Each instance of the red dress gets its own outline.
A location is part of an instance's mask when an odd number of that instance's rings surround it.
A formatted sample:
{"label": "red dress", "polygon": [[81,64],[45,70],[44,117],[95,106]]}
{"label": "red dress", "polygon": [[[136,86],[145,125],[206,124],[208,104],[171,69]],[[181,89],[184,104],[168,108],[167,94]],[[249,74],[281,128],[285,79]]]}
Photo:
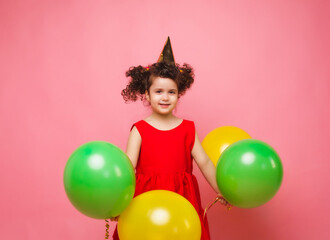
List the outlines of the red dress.
{"label": "red dress", "polygon": [[[136,183],[135,196],[151,190],[167,190],[175,192],[185,197],[195,208],[200,218],[202,229],[202,233],[201,240],[210,240],[207,218],[203,222],[203,209],[201,206],[200,194],[196,178],[192,173],[193,166],[191,152],[193,148],[195,140],[195,129],[194,122],[187,120],[183,120],[181,124],[173,129],[169,130],[160,130],[155,128],[143,120],[134,124],[142,138],[141,147],[139,158],[136,168]],[[114,240],[119,240],[116,227],[113,237]]]}

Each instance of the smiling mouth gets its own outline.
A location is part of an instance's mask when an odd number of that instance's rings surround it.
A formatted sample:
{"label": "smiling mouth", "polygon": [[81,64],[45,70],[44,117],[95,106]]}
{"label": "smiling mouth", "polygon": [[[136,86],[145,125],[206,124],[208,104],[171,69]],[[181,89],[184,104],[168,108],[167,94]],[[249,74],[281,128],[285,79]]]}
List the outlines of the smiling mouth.
{"label": "smiling mouth", "polygon": [[170,104],[158,104],[162,107],[166,107],[170,106]]}

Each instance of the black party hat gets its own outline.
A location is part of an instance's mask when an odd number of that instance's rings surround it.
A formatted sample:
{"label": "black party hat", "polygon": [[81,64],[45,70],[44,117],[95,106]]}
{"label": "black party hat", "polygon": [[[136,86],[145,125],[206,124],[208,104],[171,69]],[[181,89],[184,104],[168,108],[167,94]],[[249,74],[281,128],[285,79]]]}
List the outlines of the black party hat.
{"label": "black party hat", "polygon": [[160,55],[157,62],[163,62],[175,64],[175,62],[174,58],[170,41],[170,40],[169,36],[165,44],[161,54]]}

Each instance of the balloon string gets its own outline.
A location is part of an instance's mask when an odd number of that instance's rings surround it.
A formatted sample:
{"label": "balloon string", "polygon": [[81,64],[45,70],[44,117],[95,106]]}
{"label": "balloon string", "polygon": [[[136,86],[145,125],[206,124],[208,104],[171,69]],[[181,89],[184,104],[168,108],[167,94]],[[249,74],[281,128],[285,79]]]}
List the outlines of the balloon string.
{"label": "balloon string", "polygon": [[[207,211],[216,203],[223,199],[223,197],[221,196],[217,196],[214,201],[213,203],[209,203],[207,207],[205,208],[203,216],[203,221],[205,220],[205,216]],[[231,209],[231,205],[227,205],[227,210],[229,211]]]}
{"label": "balloon string", "polygon": [[105,239],[109,239],[109,221],[106,219],[105,218],[106,226],[105,224],[106,228]]}

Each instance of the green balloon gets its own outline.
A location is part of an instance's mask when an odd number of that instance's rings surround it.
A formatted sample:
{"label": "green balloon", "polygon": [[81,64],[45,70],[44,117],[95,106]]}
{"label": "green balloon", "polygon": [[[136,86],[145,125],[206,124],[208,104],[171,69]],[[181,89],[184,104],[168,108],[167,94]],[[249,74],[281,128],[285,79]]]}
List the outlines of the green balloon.
{"label": "green balloon", "polygon": [[283,168],[279,156],[271,146],[261,141],[253,139],[245,139],[231,144],[222,154],[219,159],[216,169],[216,178],[219,189],[227,201],[236,207],[245,208],[251,208],[259,206],[269,201],[276,193],[280,187],[283,175]]}
{"label": "green balloon", "polygon": [[132,199],[135,191],[135,176],[134,169],[127,155],[119,148],[109,143],[101,141],[95,141],[84,144],[75,150],[68,160],[64,172],[64,185],[67,196],[76,209],[88,217],[99,219],[106,219],[118,216],[128,205]]}

